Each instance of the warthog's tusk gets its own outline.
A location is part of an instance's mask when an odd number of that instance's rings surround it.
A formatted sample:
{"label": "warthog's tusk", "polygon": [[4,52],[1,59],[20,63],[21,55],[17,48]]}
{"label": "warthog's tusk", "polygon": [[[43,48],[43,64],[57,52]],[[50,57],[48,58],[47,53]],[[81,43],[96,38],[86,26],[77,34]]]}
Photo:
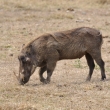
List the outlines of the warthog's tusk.
{"label": "warthog's tusk", "polygon": [[31,76],[33,74],[37,66],[33,65],[31,72]]}
{"label": "warthog's tusk", "polygon": [[19,75],[18,77],[14,71],[13,72],[14,74],[18,81],[19,81]]}

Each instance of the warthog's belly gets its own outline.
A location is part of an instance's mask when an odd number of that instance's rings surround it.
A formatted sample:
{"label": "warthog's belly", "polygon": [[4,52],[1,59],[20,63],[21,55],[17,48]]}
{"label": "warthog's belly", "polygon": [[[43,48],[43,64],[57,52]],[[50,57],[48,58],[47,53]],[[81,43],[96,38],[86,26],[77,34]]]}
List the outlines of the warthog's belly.
{"label": "warthog's belly", "polygon": [[71,51],[66,49],[62,51],[61,50],[60,57],[59,59],[61,60],[62,59],[74,59],[83,57],[85,55],[85,51],[77,51],[75,50]]}

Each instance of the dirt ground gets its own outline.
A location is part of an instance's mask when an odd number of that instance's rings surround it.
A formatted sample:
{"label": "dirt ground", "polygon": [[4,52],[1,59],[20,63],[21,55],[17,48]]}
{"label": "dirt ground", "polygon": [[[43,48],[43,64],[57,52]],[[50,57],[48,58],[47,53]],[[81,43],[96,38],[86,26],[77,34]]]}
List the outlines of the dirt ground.
{"label": "dirt ground", "polygon": [[[0,110],[110,110],[110,0],[93,0],[92,1],[86,0],[20,0],[0,0]],[[105,66],[107,79],[104,81],[100,81],[101,76],[99,67],[96,65],[91,82],[86,82],[86,78],[88,74],[88,67],[84,56],[82,59],[68,60],[63,60],[57,63],[57,66],[52,76],[51,83],[46,85],[41,83],[38,76],[38,67],[33,75],[30,80],[26,85],[22,86],[19,85],[13,73],[14,70],[18,73],[19,64],[17,56],[21,49],[23,44],[25,44],[42,34],[56,31],[72,29],[72,28],[83,27],[81,26],[92,27],[98,29],[103,33],[102,57],[105,62]],[[45,75],[46,78],[46,72]]]}

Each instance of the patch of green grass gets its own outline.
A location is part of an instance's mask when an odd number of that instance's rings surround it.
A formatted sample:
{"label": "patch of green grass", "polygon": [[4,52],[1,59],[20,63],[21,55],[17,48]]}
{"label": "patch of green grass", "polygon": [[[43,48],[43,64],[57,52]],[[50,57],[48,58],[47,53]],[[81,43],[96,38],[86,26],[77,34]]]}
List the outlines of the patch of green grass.
{"label": "patch of green grass", "polygon": [[109,72],[110,72],[110,68],[108,67],[106,67],[105,70]]}
{"label": "patch of green grass", "polygon": [[83,65],[82,67],[80,59],[76,59],[78,60],[75,60],[75,65],[74,63],[75,68],[83,68]]}
{"label": "patch of green grass", "polygon": [[0,59],[5,59],[6,57],[6,55],[4,54],[0,54]]}
{"label": "patch of green grass", "polygon": [[98,70],[100,69],[98,65],[96,63],[95,65],[95,69]]}
{"label": "patch of green grass", "polygon": [[4,46],[4,48],[12,48],[12,46],[11,45],[8,45]]}

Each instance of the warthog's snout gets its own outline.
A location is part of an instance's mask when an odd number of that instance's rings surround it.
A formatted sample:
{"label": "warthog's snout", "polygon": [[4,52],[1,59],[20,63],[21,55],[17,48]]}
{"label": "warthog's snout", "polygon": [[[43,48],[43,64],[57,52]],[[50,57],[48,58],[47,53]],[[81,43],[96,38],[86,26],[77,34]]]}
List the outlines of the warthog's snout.
{"label": "warthog's snout", "polygon": [[23,85],[29,81],[29,78],[25,78],[27,77],[20,79],[19,82],[20,85]]}
{"label": "warthog's snout", "polygon": [[20,85],[23,85],[29,81],[30,77],[31,76],[24,76],[23,74],[19,74],[19,75],[18,77],[14,71],[14,74],[16,77]]}

